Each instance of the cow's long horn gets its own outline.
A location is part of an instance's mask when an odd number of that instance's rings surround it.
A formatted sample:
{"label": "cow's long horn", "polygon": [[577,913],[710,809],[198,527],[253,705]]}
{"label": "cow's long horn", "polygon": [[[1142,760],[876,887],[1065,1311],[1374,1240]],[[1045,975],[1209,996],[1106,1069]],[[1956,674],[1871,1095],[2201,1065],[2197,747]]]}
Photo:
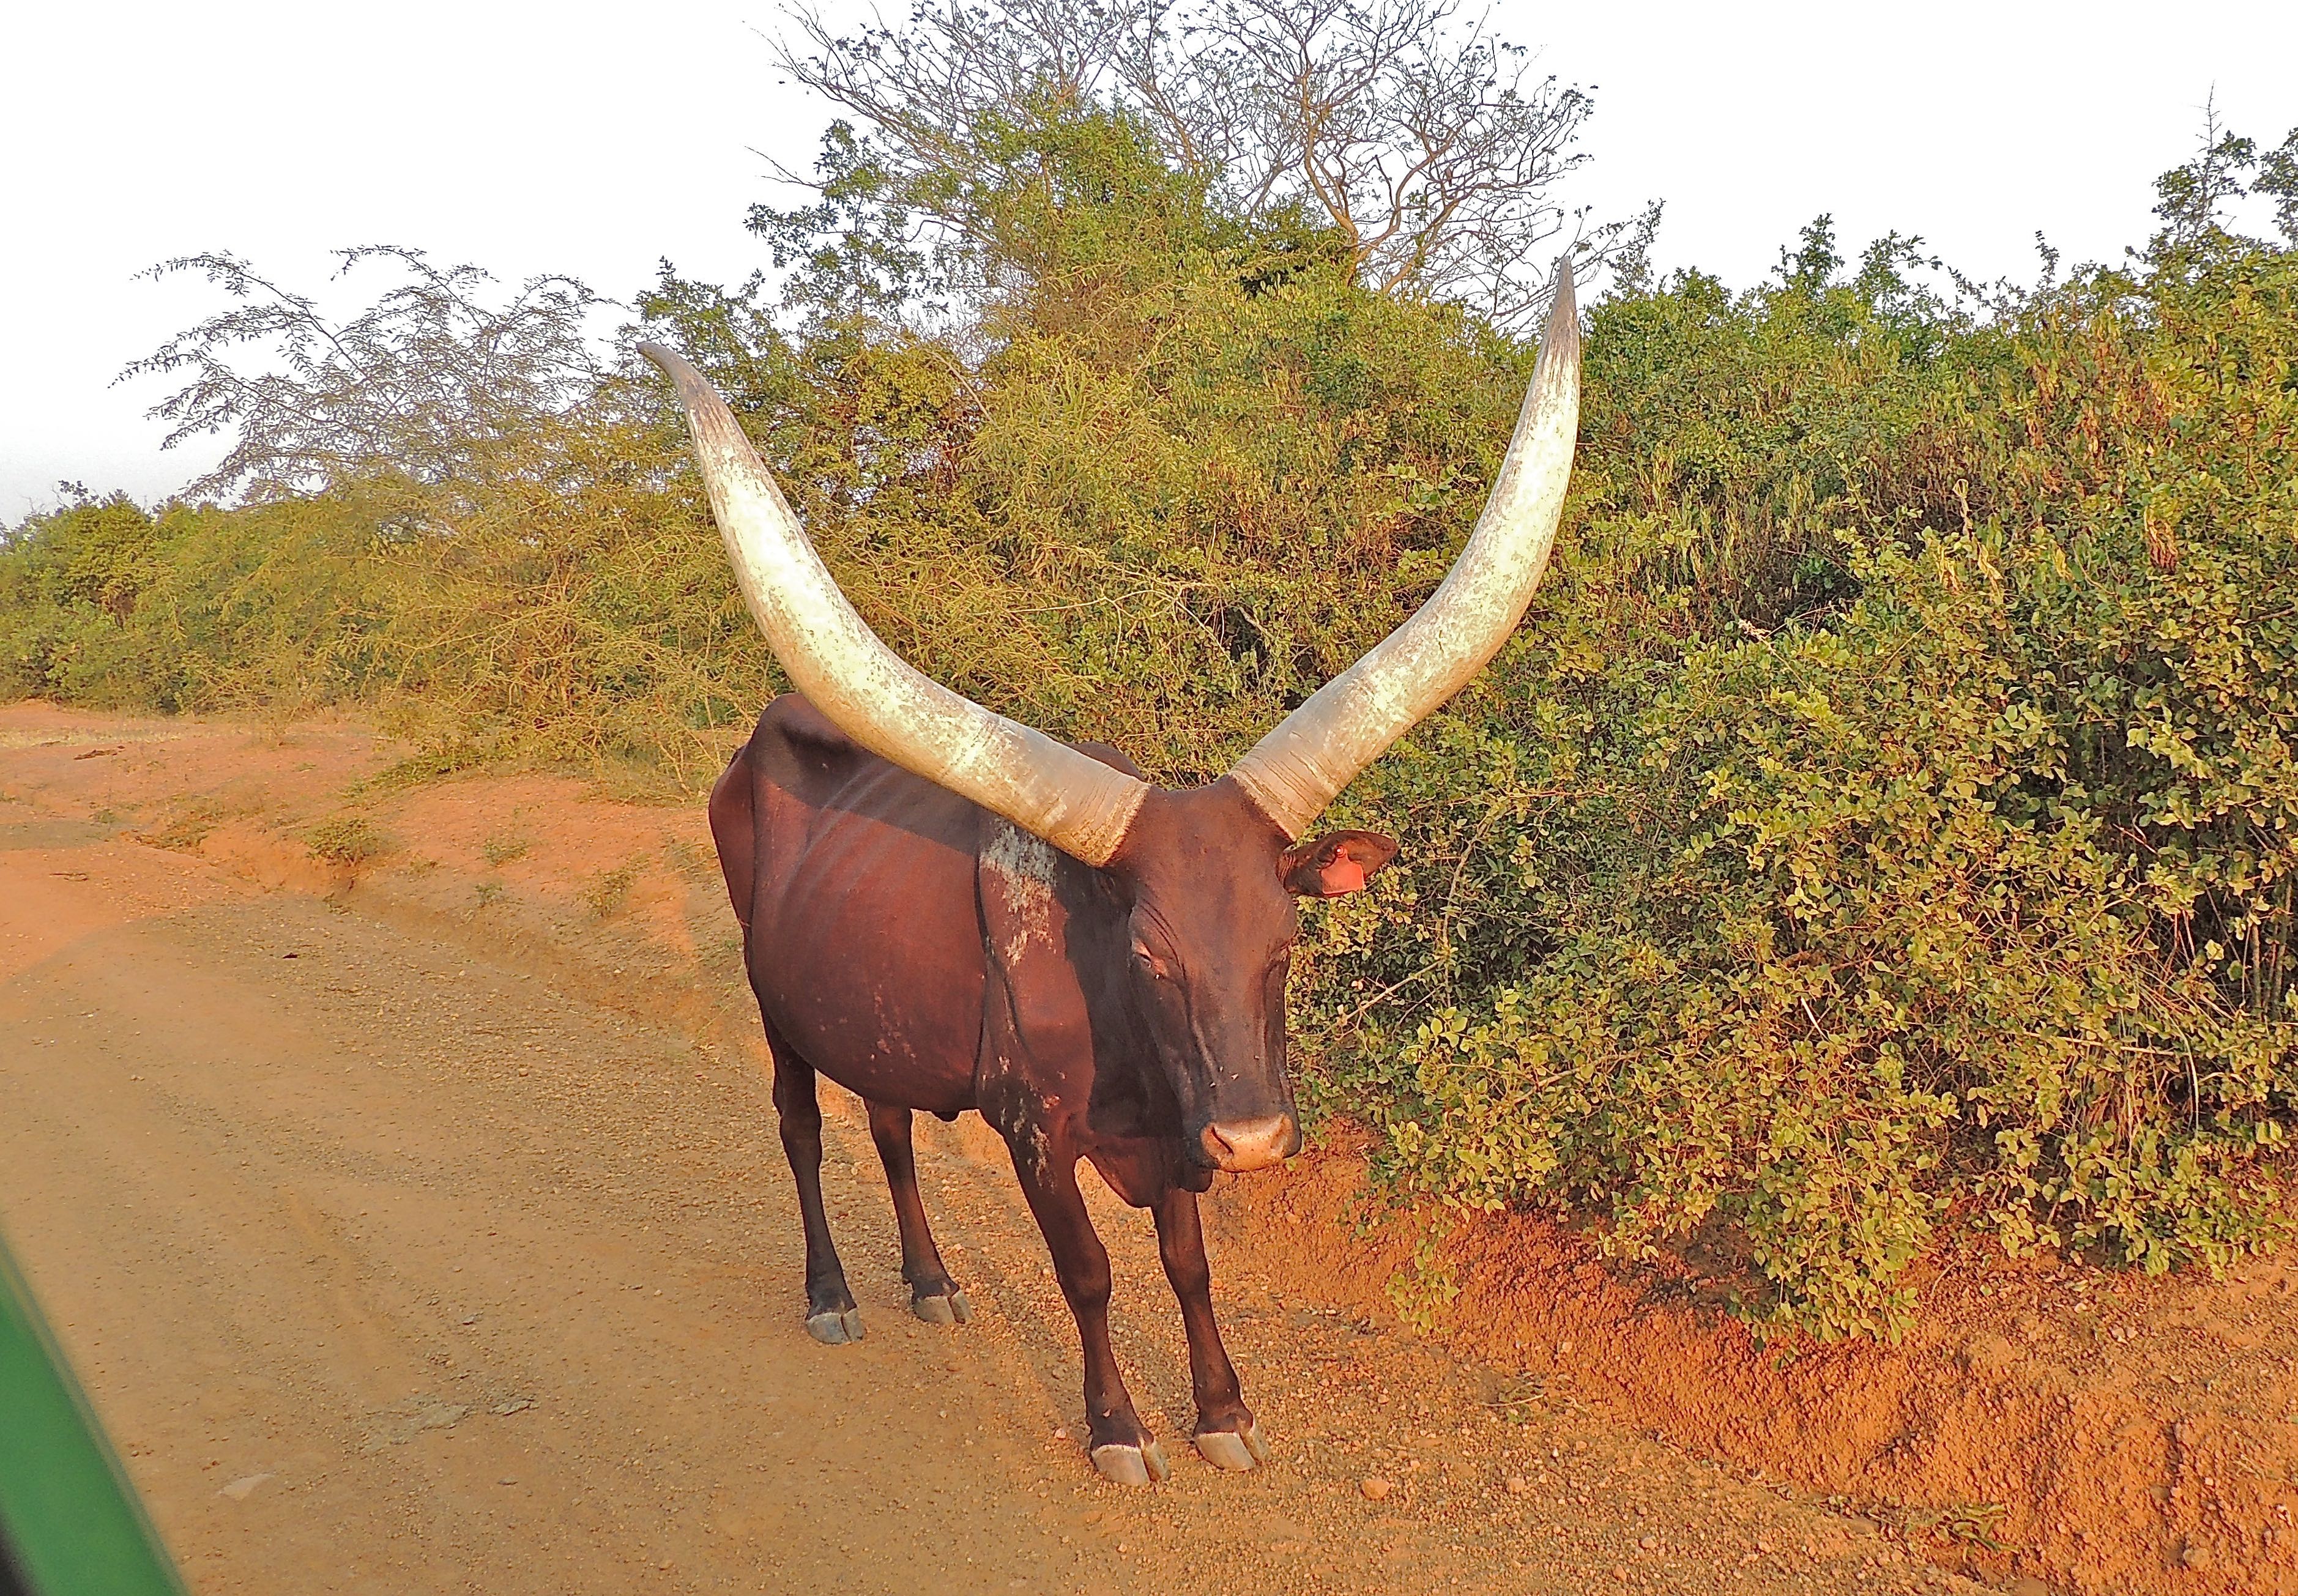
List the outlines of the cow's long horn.
{"label": "cow's long horn", "polygon": [[1549,558],[1565,498],[1576,434],[1580,358],[1578,325],[1568,257],[1558,266],[1557,291],[1534,374],[1506,457],[1477,525],[1445,580],[1416,613],[1365,656],[1306,701],[1246,754],[1230,773],[1287,835],[1297,839],[1341,790],[1410,727],[1448,700],[1496,654],[1526,610]]}
{"label": "cow's long horn", "polygon": [[834,583],[797,518],[723,400],[691,363],[658,344],[641,343],[638,350],[672,378],[686,414],[710,502],[748,605],[794,686],[848,737],[888,760],[982,806],[1089,864],[1101,865],[1116,850],[1148,790],[1142,781],[971,702],[925,676],[894,654],[865,624]]}

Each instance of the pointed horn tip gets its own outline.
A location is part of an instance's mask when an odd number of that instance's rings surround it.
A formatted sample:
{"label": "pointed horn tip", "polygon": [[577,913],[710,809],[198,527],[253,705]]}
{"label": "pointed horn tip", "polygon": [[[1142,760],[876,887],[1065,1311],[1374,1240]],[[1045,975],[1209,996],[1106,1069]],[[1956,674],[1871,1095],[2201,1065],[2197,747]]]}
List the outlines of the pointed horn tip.
{"label": "pointed horn tip", "polygon": [[1568,251],[1558,258],[1555,272],[1555,291],[1549,320],[1550,327],[1553,328],[1567,318],[1576,319],[1576,301],[1572,254]]}
{"label": "pointed horn tip", "polygon": [[698,368],[677,351],[661,343],[649,341],[637,343],[636,351],[669,378],[682,408],[685,409],[691,426],[707,429],[719,425],[740,432],[722,396]]}
{"label": "pointed horn tip", "polygon": [[1555,294],[1541,339],[1539,368],[1542,373],[1563,368],[1577,373],[1581,338],[1575,292],[1571,255],[1567,252],[1557,263]]}

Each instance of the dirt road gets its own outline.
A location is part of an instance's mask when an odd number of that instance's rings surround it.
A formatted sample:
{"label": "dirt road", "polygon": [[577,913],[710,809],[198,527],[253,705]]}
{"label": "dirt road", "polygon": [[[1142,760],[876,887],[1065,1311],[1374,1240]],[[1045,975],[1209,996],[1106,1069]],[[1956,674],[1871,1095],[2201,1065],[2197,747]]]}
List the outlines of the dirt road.
{"label": "dirt road", "polygon": [[1249,1259],[1215,1259],[1225,1324],[1277,1458],[1254,1476],[1219,1476],[1190,1454],[1184,1349],[1145,1223],[1107,1200],[1095,1210],[1117,1261],[1119,1345],[1145,1416],[1168,1435],[1177,1477],[1153,1493],[1102,1484],[1081,1456],[1075,1337],[1007,1169],[976,1122],[921,1123],[922,1179],[945,1250],[978,1309],[970,1327],[930,1328],[907,1315],[884,1188],[856,1117],[834,1109],[824,1180],[869,1337],[852,1348],[821,1348],[801,1332],[798,1228],[764,1080],[753,1061],[605,1011],[539,977],[293,893],[262,893],[211,864],[18,799],[0,805],[0,1218],[197,1592],[1029,1591],[1178,1589],[1732,1592],[1975,1588],[1912,1559],[1872,1527],[1621,1432],[1603,1416],[1445,1358],[1408,1334],[1278,1300],[1252,1283]]}

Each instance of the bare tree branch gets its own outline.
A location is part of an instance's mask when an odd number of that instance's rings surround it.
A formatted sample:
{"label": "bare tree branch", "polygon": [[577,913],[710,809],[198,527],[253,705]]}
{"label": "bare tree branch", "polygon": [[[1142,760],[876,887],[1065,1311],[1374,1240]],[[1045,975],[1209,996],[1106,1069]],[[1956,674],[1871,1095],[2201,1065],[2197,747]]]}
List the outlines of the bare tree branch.
{"label": "bare tree branch", "polygon": [[[331,322],[310,297],[289,291],[227,252],[180,257],[152,269],[151,277],[197,270],[240,304],[194,327],[123,370],[121,376],[188,376],[186,385],[147,413],[172,424],[163,448],[204,434],[236,431],[236,444],[216,469],[189,485],[187,492],[266,500],[387,472],[434,484],[475,480],[495,471],[496,442],[581,403],[600,376],[583,322],[603,301],[567,277],[536,277],[499,305],[480,297],[492,278],[477,266],[434,267],[422,252],[389,245],[337,251],[339,277],[374,260],[393,263],[409,277],[345,323]],[[238,363],[251,351],[269,369],[244,372]]]}
{"label": "bare tree branch", "polygon": [[953,197],[996,171],[998,137],[1029,105],[1104,106],[1138,117],[1177,167],[1194,175],[1231,213],[1255,219],[1299,205],[1333,227],[1367,285],[1463,302],[1505,326],[1523,319],[1544,302],[1556,244],[1568,229],[1583,254],[1608,249],[1624,225],[1586,233],[1555,198],[1556,185],[1584,158],[1572,148],[1593,103],[1585,92],[1532,74],[1525,51],[1491,35],[1483,18],[1464,24],[1457,0],[921,0],[898,25],[878,14],[856,33],[840,33],[802,0],[777,48],[782,69],[855,117],[906,205],[962,235],[969,221]]}

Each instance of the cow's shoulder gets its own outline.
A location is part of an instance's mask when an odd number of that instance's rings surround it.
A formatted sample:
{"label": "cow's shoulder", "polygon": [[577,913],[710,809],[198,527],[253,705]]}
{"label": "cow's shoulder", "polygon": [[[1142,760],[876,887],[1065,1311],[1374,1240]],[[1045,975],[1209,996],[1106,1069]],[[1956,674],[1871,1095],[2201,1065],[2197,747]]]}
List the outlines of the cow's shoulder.
{"label": "cow's shoulder", "polygon": [[753,741],[772,740],[803,747],[818,753],[856,755],[867,752],[802,695],[794,692],[780,695],[765,707],[753,737]]}
{"label": "cow's shoulder", "polygon": [[802,696],[791,692],[779,697],[767,706],[740,757],[755,781],[792,794],[809,805],[825,804],[859,782],[893,768],[846,733]]}

